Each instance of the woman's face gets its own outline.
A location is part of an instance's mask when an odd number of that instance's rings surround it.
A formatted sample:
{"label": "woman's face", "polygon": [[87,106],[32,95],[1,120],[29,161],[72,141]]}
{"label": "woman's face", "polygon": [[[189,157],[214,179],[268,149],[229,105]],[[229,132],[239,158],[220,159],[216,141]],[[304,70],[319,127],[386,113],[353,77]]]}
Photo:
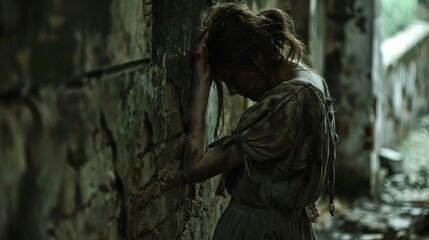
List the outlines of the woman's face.
{"label": "woman's face", "polygon": [[216,78],[221,81],[225,83],[227,87],[230,94],[233,95],[237,94],[243,97],[248,98],[253,101],[259,100],[266,91],[269,90],[269,85],[266,79],[261,76],[257,71],[258,70],[248,67],[231,67],[220,67],[216,73]]}

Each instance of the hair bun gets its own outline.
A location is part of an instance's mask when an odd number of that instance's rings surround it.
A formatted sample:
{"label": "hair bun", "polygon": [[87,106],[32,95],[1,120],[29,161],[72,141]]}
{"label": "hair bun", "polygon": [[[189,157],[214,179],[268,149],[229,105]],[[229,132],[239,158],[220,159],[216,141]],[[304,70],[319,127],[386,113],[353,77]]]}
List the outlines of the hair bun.
{"label": "hair bun", "polygon": [[270,9],[262,11],[257,15],[269,21],[268,24],[268,28],[267,30],[268,32],[276,43],[279,41],[284,41],[285,39],[285,32],[289,32],[293,34],[295,33],[295,30],[293,24],[293,20],[287,15],[282,11],[278,9]]}
{"label": "hair bun", "polygon": [[293,20],[290,16],[283,11],[279,9],[268,9],[258,13],[258,17],[260,17],[260,27],[265,28],[267,33],[269,37],[270,44],[274,47],[280,50],[283,50],[286,43],[288,48],[287,59],[292,60],[294,59],[299,61],[302,54],[305,50],[305,47],[303,43],[297,39],[295,32],[295,28]]}

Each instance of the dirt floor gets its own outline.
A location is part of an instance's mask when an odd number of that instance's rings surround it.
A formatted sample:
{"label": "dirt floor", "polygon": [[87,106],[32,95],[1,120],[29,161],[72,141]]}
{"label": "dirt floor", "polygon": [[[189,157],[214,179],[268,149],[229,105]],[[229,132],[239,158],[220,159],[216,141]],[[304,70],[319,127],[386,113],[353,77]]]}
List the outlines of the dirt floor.
{"label": "dirt floor", "polygon": [[324,201],[318,203],[319,210],[321,216],[318,222],[314,224],[315,229],[319,240],[393,240],[398,239],[429,240],[429,116],[423,118],[417,127],[393,150],[400,154],[401,160],[399,166],[396,161],[384,163],[385,176],[380,187],[380,199],[376,201],[365,199],[360,199],[352,203],[340,199],[336,200],[336,214],[334,218],[330,217]]}

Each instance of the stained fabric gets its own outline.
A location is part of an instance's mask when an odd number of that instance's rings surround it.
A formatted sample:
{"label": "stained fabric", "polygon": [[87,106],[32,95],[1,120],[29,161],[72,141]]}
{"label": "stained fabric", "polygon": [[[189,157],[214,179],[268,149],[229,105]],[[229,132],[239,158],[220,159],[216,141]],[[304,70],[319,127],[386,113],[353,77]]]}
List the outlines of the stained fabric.
{"label": "stained fabric", "polygon": [[305,74],[298,78],[284,82],[267,92],[257,103],[246,110],[242,115],[235,129],[228,135],[209,145],[209,149],[221,145],[225,149],[233,143],[241,148],[244,154],[243,164],[226,172],[218,188],[217,193],[222,194],[225,187],[231,196],[231,201],[217,224],[213,237],[214,240],[225,239],[286,239],[301,240],[316,239],[310,222],[306,214],[305,207],[312,205],[321,195],[325,189],[329,188],[331,202],[333,197],[335,146],[336,139],[335,128],[335,121],[331,98],[324,80],[314,74]]}

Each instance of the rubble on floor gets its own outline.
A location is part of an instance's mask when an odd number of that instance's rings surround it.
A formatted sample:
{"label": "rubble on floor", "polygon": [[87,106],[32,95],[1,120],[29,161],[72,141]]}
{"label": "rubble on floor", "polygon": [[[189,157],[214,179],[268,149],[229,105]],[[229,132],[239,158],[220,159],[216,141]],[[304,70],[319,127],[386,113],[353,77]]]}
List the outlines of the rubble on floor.
{"label": "rubble on floor", "polygon": [[425,117],[419,126],[419,128],[411,132],[407,138],[403,140],[397,148],[398,152],[384,149],[381,154],[382,162],[389,175],[385,177],[380,187],[380,201],[376,202],[366,199],[362,199],[356,202],[353,206],[343,210],[340,215],[329,219],[323,219],[322,223],[315,225],[316,232],[319,240],[424,240],[429,240],[429,117]]}
{"label": "rubble on floor", "polygon": [[357,202],[350,210],[346,211],[340,216],[329,221],[326,221],[322,229],[317,229],[319,239],[325,240],[351,240],[357,239],[361,240],[366,239],[371,240],[418,239],[418,235],[429,234],[429,209],[422,207],[388,204],[380,202],[375,202],[365,199]]}

